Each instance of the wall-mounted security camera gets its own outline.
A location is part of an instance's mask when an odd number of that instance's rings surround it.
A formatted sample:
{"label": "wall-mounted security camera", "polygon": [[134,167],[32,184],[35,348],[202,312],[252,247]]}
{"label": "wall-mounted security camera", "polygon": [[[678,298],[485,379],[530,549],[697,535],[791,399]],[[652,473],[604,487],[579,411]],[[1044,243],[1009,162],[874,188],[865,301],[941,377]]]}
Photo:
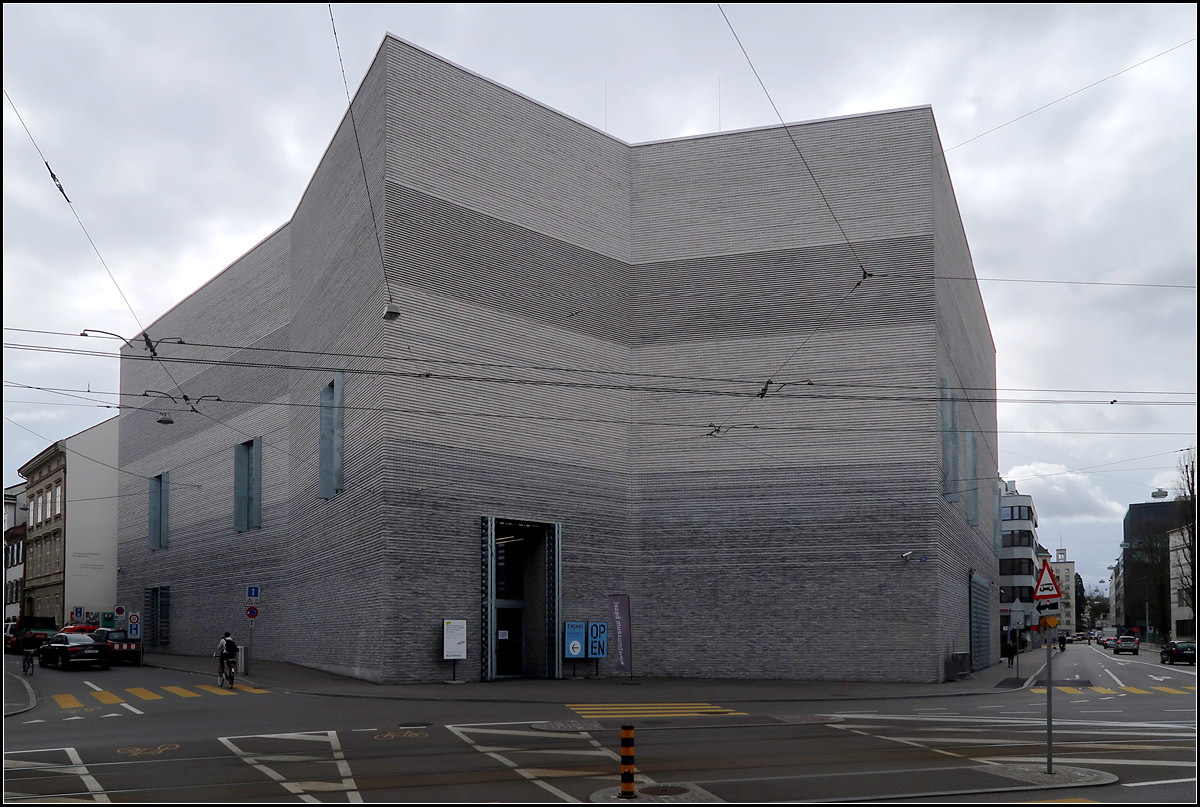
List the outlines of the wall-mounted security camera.
{"label": "wall-mounted security camera", "polygon": [[906,561],[909,560],[913,553],[912,551],[908,551],[903,553],[902,552],[901,558]]}

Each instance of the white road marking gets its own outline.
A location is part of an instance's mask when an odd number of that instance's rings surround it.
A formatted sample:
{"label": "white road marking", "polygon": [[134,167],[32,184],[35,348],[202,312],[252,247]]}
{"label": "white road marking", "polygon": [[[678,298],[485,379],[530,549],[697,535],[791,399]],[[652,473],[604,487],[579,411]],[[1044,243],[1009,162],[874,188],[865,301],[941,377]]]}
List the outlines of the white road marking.
{"label": "white road marking", "polygon": [[128,703],[122,702],[120,705],[132,713],[140,715],[145,713]]}
{"label": "white road marking", "polygon": [[1126,685],[1114,674],[1106,668],[1104,668],[1104,672],[1108,674],[1116,683],[1120,688]]}
{"label": "white road marking", "polygon": [[1158,785],[1177,784],[1197,781],[1196,777],[1192,777],[1183,779],[1165,780],[1132,783],[1124,783],[1123,786],[1130,787],[1136,787]]}

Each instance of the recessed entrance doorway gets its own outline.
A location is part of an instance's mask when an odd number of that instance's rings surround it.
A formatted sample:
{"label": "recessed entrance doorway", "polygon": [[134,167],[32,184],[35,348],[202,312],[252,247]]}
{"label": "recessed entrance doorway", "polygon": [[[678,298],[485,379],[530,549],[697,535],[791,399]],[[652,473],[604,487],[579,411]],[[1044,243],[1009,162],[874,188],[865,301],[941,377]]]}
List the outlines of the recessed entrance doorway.
{"label": "recessed entrance doorway", "polygon": [[506,519],[486,516],[481,519],[481,679],[487,681],[503,678],[561,678],[561,632],[559,626],[561,571],[560,567],[561,525]]}

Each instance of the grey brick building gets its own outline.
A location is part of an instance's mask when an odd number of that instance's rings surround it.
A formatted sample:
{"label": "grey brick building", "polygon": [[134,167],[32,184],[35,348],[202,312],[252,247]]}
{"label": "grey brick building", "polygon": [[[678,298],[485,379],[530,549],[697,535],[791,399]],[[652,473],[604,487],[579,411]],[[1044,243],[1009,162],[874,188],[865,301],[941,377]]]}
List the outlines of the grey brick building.
{"label": "grey brick building", "polygon": [[[209,654],[224,629],[248,641],[243,585],[263,587],[253,653],[380,681],[443,680],[442,620],[467,619],[468,655],[459,676],[555,676],[561,668],[563,621],[608,619],[608,594],[630,595],[635,675],[935,681],[997,659],[999,537],[994,348],[931,110],[925,107],[630,145],[389,35],[289,222],[149,327],[159,358],[134,345],[123,349],[122,393],[163,392],[199,411],[156,394],[120,417],[120,453],[121,481],[119,598],[142,602],[148,641],[172,652]],[[173,426],[155,423],[162,408],[175,409]]]}

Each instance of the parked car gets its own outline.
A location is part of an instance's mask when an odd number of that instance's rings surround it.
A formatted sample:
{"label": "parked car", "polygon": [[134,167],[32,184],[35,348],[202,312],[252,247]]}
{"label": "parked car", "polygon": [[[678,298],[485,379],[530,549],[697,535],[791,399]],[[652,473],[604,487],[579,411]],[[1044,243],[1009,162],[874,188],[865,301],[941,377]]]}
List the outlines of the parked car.
{"label": "parked car", "polygon": [[1123,652],[1130,652],[1135,655],[1138,655],[1139,649],[1139,642],[1134,636],[1126,635],[1118,638],[1112,646],[1114,656]]}
{"label": "parked car", "polygon": [[38,647],[59,630],[53,617],[19,617],[10,623],[6,623],[5,636],[5,652],[12,653],[17,653],[27,648],[32,649]]}
{"label": "parked car", "polygon": [[82,633],[89,634],[98,629],[98,625],[79,625],[71,624],[61,628],[59,632],[66,633]]}
{"label": "parked car", "polygon": [[110,659],[114,662],[127,661],[131,662],[136,666],[141,666],[143,661],[141,640],[129,638],[127,631],[121,629],[99,628],[88,634],[95,641],[107,644],[110,652]]}
{"label": "parked car", "polygon": [[91,664],[97,665],[104,670],[108,670],[111,664],[109,646],[105,643],[98,643],[84,633],[56,633],[49,642],[38,649],[39,665],[44,667],[53,665],[62,668],[72,664],[86,665]]}
{"label": "parked car", "polygon": [[1196,650],[1196,643],[1191,641],[1169,641],[1162,649],[1160,653],[1160,663],[1171,664],[1178,662],[1186,662],[1195,666]]}

